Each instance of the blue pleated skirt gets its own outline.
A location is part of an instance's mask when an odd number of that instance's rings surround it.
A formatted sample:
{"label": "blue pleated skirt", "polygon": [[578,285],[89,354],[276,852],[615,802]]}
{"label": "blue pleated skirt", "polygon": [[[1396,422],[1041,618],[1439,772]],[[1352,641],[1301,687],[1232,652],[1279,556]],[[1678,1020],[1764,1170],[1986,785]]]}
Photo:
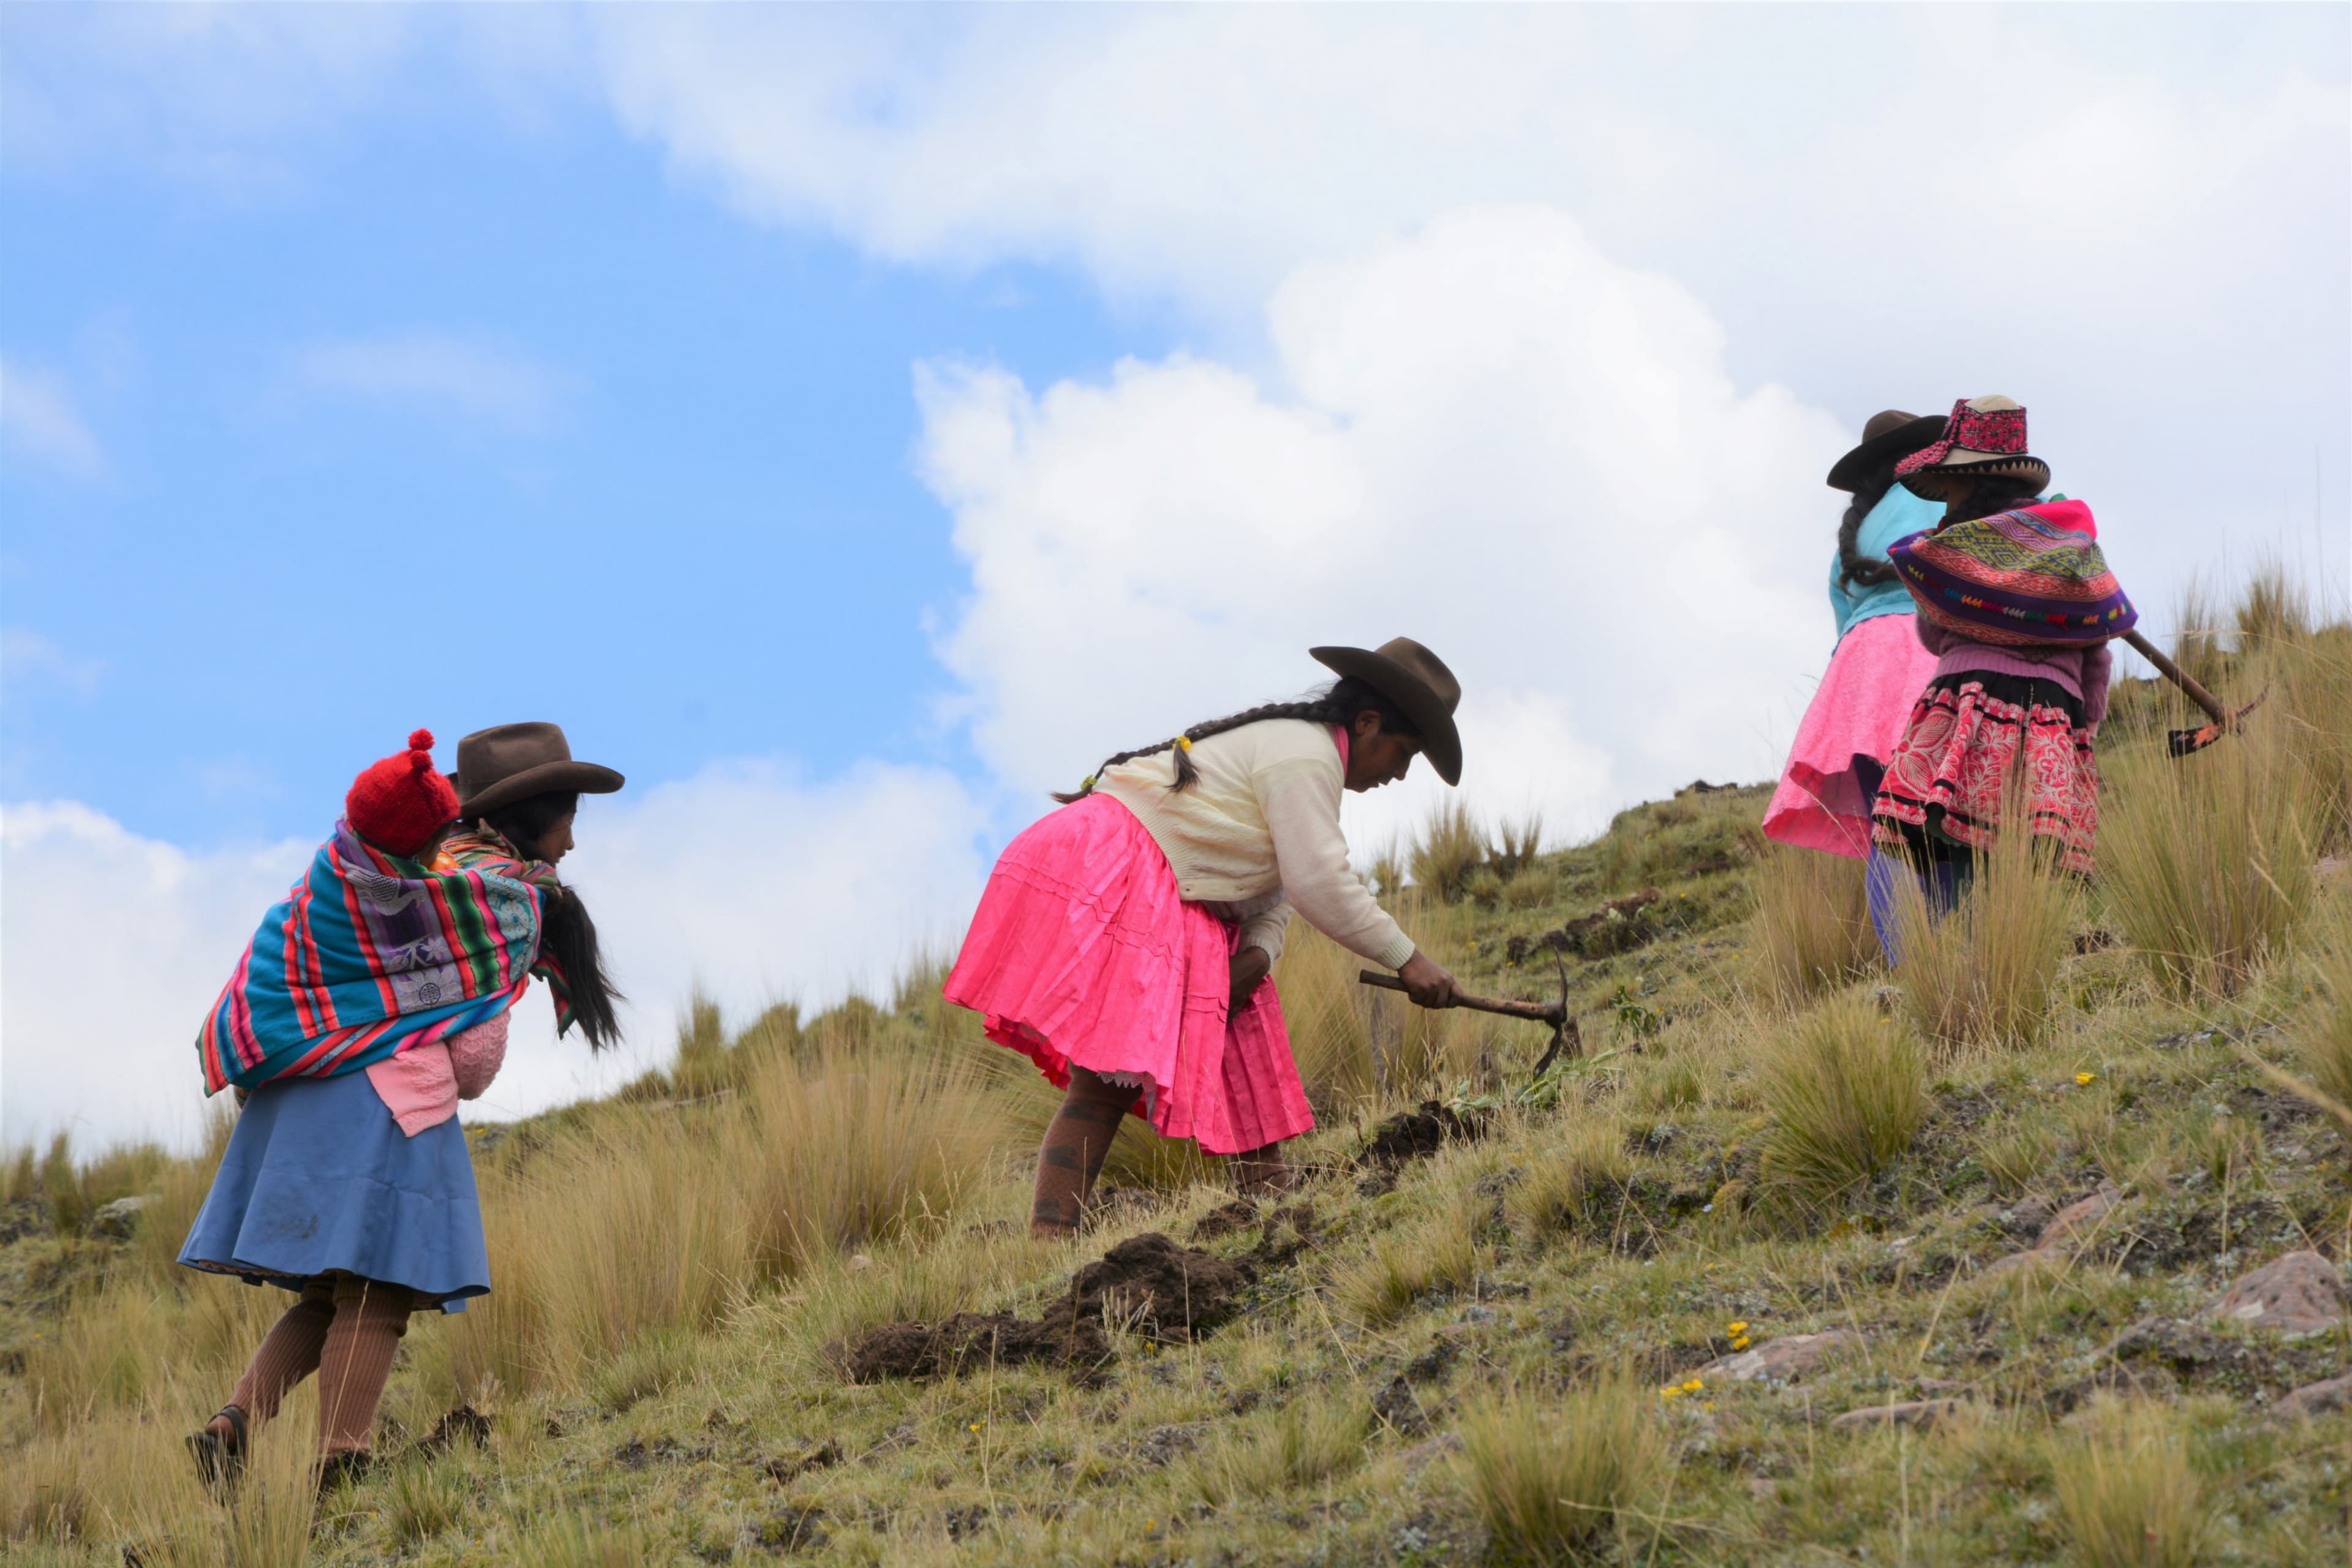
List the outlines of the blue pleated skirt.
{"label": "blue pleated skirt", "polygon": [[297,1289],[308,1279],[334,1271],[408,1287],[425,1303],[462,1311],[465,1299],[488,1292],[488,1266],[475,1179],[462,1128],[455,1117],[412,1137],[404,1135],[363,1071],[325,1079],[284,1079],[256,1089],[242,1110],[215,1179],[179,1257],[187,1267]]}

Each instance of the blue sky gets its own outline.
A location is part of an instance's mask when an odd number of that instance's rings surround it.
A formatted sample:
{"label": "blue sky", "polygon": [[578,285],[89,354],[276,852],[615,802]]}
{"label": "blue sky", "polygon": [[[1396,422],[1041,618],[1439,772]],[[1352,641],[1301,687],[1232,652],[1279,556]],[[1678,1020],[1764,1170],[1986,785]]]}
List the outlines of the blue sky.
{"label": "blue sky", "polygon": [[[1465,795],[1486,815],[1540,813],[1555,842],[1695,777],[1768,777],[1832,644],[1822,589],[1838,507],[1820,478],[1870,413],[2003,391],[2025,402],[2060,489],[2092,500],[2116,570],[2160,632],[2194,583],[2226,585],[2267,555],[2342,606],[2352,534],[2352,14],[2340,7],[122,7],[0,8],[0,1137],[192,1135],[201,1110],[186,1040],[255,921],[331,823],[351,774],[407,733],[549,717],[632,784],[583,816],[574,877],[634,999],[628,1051],[597,1064],[530,1026],[488,1109],[511,1114],[604,1087],[667,1054],[671,1014],[698,987],[738,1016],[785,995],[819,1005],[953,942],[995,847],[1105,752],[1314,681],[1306,645],[1419,636],[1465,679]],[[1350,838],[1376,848],[1434,803],[1428,778],[1349,805]]]}
{"label": "blue sky", "polygon": [[665,174],[659,152],[572,108],[522,132],[454,92],[369,134],[333,136],[290,160],[289,178],[237,199],[131,162],[18,173],[0,163],[7,355],[71,378],[104,460],[94,475],[15,455],[0,470],[9,628],[41,638],[65,668],[26,672],[7,695],[4,784],[9,798],[74,798],[175,842],[311,834],[354,766],[421,721],[450,735],[523,712],[562,716],[580,743],[647,784],[690,774],[710,758],[789,752],[824,772],[860,757],[954,759],[927,700],[942,684],[923,626],[963,588],[940,507],[912,473],[914,363],[939,355],[977,356],[1045,382],[1170,345],[1166,311],[1108,310],[1080,279],[1017,262],[944,275],[868,260],[837,238],[747,224]]}

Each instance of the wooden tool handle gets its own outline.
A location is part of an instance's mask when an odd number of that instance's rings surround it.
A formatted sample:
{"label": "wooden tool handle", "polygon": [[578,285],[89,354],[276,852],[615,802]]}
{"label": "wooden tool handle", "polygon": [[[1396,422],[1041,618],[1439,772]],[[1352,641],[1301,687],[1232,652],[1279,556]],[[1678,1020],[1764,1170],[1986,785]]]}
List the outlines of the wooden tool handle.
{"label": "wooden tool handle", "polygon": [[[1454,994],[1454,1005],[1535,1021],[1559,1025],[1561,1010],[1555,1005],[1479,995],[1457,990]],[[1361,984],[1404,993],[1408,989],[1398,976],[1379,971],[1367,969],[1359,972]]]}
{"label": "wooden tool handle", "polygon": [[2199,682],[2137,630],[2124,633],[2123,640],[2150,663],[2163,676],[2175,684],[2214,721],[2226,729],[2232,726],[2231,716],[2226,707]]}

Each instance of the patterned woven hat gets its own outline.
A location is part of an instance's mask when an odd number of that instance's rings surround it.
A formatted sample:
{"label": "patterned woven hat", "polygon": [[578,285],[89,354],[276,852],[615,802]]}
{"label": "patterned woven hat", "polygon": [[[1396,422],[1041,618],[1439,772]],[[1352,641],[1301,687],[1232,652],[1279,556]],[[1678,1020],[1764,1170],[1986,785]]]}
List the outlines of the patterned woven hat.
{"label": "patterned woven hat", "polygon": [[1897,462],[1895,472],[1920,493],[1931,496],[1943,478],[2013,475],[2031,480],[2038,489],[2051,479],[2048,464],[2029,452],[2026,408],[2006,396],[1995,395],[1956,402],[1940,438]]}
{"label": "patterned woven hat", "polygon": [[1893,545],[1890,552],[1899,576],[1924,617],[1975,641],[2000,645],[2090,646],[2119,637],[2136,626],[2137,615],[2093,537],[2021,511],[2009,511],[1913,535]]}

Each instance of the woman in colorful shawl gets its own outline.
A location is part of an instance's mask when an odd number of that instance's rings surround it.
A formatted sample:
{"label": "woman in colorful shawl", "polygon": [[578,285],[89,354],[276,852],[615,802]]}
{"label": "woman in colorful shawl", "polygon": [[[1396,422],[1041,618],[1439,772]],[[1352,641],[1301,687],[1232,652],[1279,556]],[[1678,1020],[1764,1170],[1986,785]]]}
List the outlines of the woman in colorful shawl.
{"label": "woman in colorful shawl", "polygon": [[[2105,715],[2111,661],[2106,642],[2130,629],[2137,616],[2099,552],[2092,511],[2081,500],[2037,499],[2051,479],[2047,463],[2030,453],[2025,408],[1996,395],[1957,403],[1941,437],[1896,466],[1906,483],[1945,506],[1936,527],[1892,547],[1899,579],[1918,606],[1917,637],[1937,664],[1914,706],[1874,805],[1874,843],[1917,873],[1931,912],[1948,911],[1969,881],[1976,859],[1994,843],[2012,805],[2049,864],[2087,877],[2093,870],[2100,784],[2092,743]],[[1872,912],[1890,962],[1895,961],[1892,879],[1872,884]]]}
{"label": "woman in colorful shawl", "polygon": [[1842,520],[1827,585],[1839,640],[1802,720],[1762,827],[1768,838],[1862,860],[1870,852],[1872,804],[1914,700],[1936,666],[1913,632],[1914,605],[1887,556],[1890,544],[1932,525],[1942,510],[1895,479],[1895,463],[1937,438],[1946,421],[1887,409],[1866,422],[1863,440],[1831,468],[1826,483],[1852,495]]}
{"label": "woman in colorful shawl", "polygon": [[[456,1312],[489,1286],[475,1182],[456,1106],[486,1089],[503,1059],[510,1009],[537,973],[557,989],[560,1029],[577,1018],[593,1048],[614,1038],[612,1002],[584,911],[555,878],[552,863],[570,845],[569,812],[549,813],[541,795],[475,803],[459,834],[467,757],[480,738],[461,742],[458,787],[432,768],[430,731],[417,731],[405,750],[364,770],[347,795],[344,817],[287,900],[270,910],[198,1037],[209,1092],[234,1086],[244,1105],[211,1189],[179,1257],[187,1267],[289,1289],[299,1298],[267,1335],[223,1409],[188,1442],[204,1480],[224,1490],[236,1479],[256,1428],[275,1415],[286,1393],[314,1370],[320,1375],[320,1482],[322,1490],[365,1467],[376,1407],[410,1312],[430,1307]],[[598,769],[590,788],[618,788],[620,775]]]}
{"label": "woman in colorful shawl", "polygon": [[1016,837],[999,858],[944,991],[946,1000],[983,1014],[990,1038],[1026,1055],[1066,1096],[1039,1150],[1031,1233],[1048,1239],[1074,1235],[1115,1132],[1131,1111],[1163,1137],[1193,1139],[1204,1152],[1232,1156],[1244,1192],[1283,1191],[1290,1183],[1279,1144],[1314,1126],[1270,973],[1292,909],[1350,952],[1396,971],[1420,1005],[1451,1005],[1454,981],[1398,927],[1352,871],[1339,815],[1343,790],[1364,791],[1402,779],[1420,753],[1449,785],[1459,781],[1458,681],[1427,647],[1402,637],[1377,648],[1316,647],[1309,654],[1341,678],[1319,695],[1195,725],[1171,740],[1110,757],[1054,811]]}

